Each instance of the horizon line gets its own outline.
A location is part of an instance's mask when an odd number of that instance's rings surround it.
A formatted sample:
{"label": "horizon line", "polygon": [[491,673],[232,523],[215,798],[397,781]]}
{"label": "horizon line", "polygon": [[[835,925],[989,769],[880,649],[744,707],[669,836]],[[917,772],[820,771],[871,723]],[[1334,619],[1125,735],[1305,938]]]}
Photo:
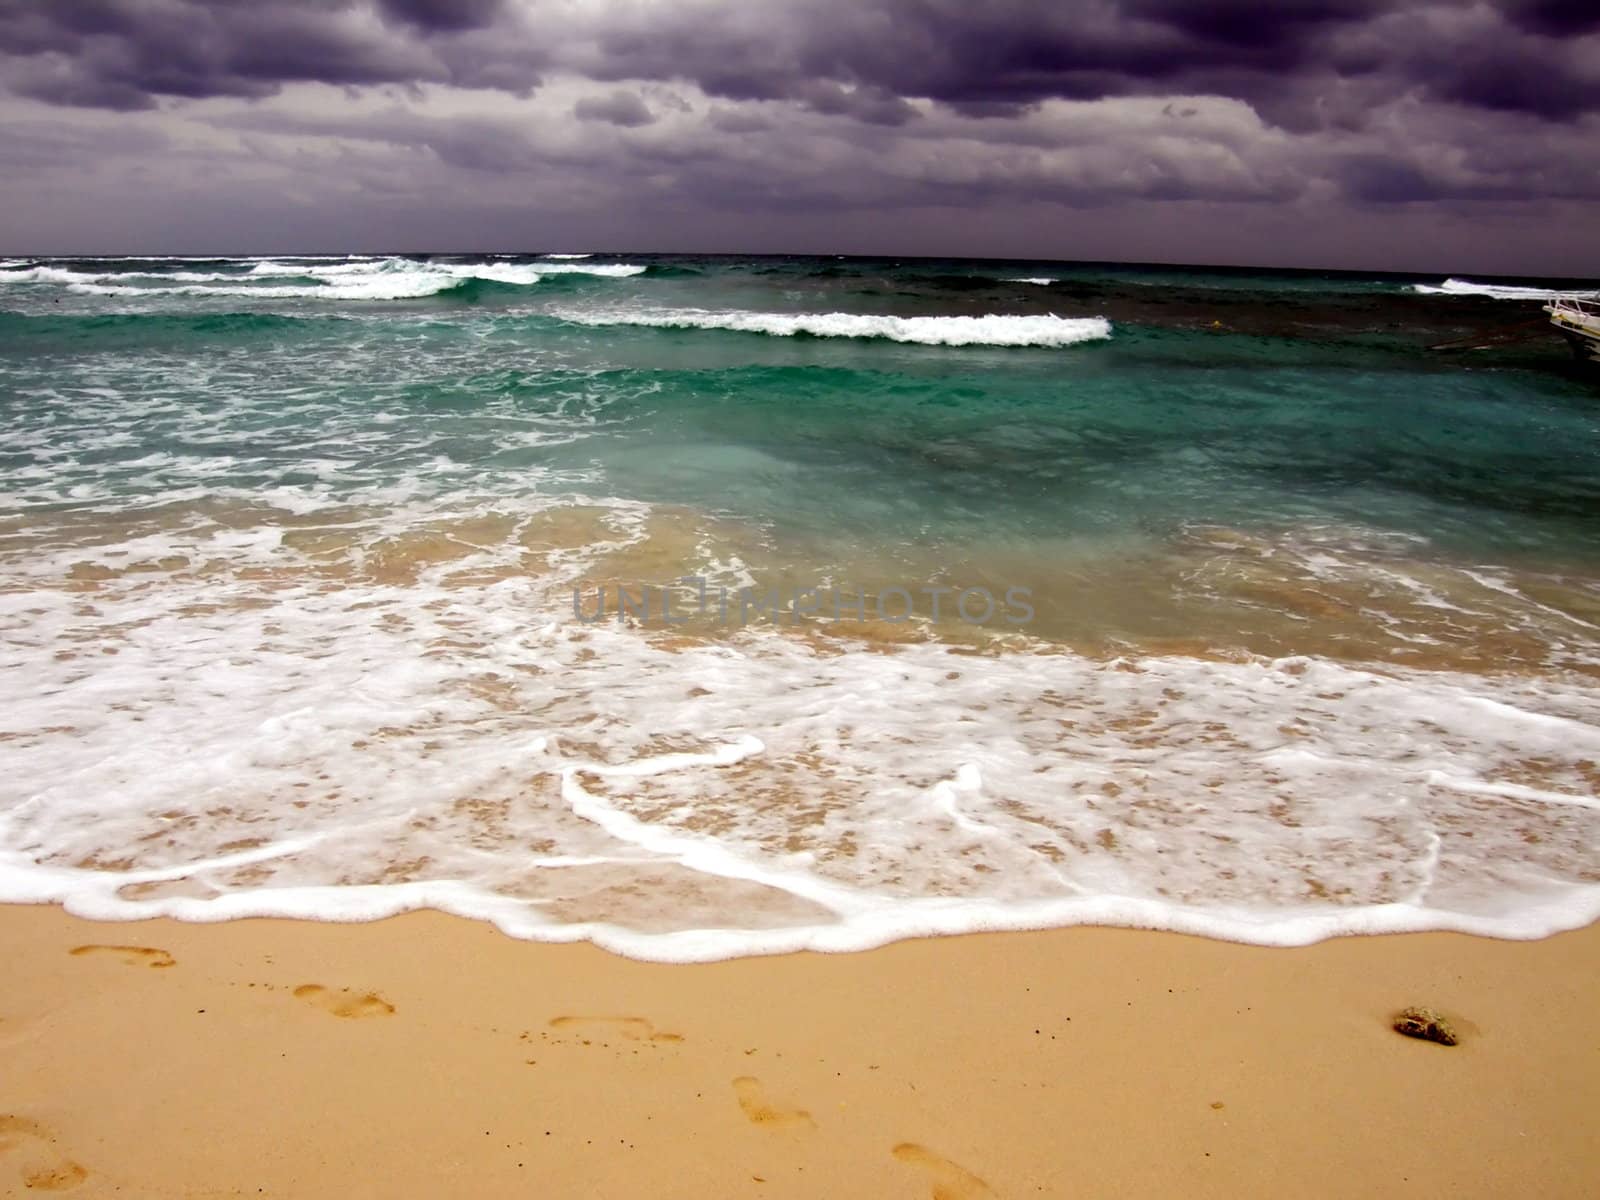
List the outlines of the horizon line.
{"label": "horizon line", "polygon": [[1290,273],[1429,278],[1440,276],[1457,279],[1466,275],[1493,280],[1523,280],[1590,282],[1600,279],[1600,271],[1594,275],[1512,274],[1464,269],[1422,271],[1318,266],[1272,265],[1257,263],[1182,262],[1152,259],[1088,259],[1003,256],[761,251],[688,251],[628,249],[599,249],[588,251],[522,250],[391,249],[387,250],[303,250],[166,253],[148,252],[46,253],[0,250],[0,258],[89,260],[182,259],[207,260],[330,257],[534,257],[556,254],[579,253],[602,257],[641,256],[691,258],[787,258],[833,260],[908,260],[925,262],[1027,263],[1066,266],[1116,266],[1166,268],[1200,271],[1266,271]]}

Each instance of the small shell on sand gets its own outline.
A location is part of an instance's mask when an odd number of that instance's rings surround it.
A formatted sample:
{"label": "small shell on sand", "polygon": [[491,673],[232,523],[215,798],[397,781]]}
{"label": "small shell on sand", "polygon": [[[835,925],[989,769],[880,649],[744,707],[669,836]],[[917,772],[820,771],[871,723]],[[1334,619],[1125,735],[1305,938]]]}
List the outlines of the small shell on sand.
{"label": "small shell on sand", "polygon": [[1448,1046],[1455,1046],[1458,1042],[1458,1036],[1449,1022],[1435,1011],[1429,1008],[1413,1006],[1403,1009],[1394,1020],[1393,1027],[1397,1032],[1409,1037],[1427,1040]]}

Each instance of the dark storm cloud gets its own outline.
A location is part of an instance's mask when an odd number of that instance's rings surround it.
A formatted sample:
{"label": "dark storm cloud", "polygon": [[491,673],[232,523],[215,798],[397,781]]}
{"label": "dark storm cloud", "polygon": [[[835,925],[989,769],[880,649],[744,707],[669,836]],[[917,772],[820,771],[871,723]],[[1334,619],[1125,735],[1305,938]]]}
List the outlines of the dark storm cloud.
{"label": "dark storm cloud", "polygon": [[1444,190],[1415,164],[1400,159],[1374,155],[1363,155],[1352,158],[1344,164],[1341,173],[1343,188],[1350,197],[1361,202],[1375,204],[1409,203],[1440,200],[1444,197]]}
{"label": "dark storm cloud", "polygon": [[1151,94],[1213,94],[1239,97],[1302,127],[1312,116],[1304,94],[1332,79],[1361,83],[1364,95],[1392,96],[1419,89],[1441,101],[1565,120],[1599,108],[1600,6],[1590,0],[1502,0],[1496,5],[1447,0],[1429,6],[1386,0],[1114,0],[1090,4],[1041,4],[1034,0],[806,0],[778,5],[690,0],[650,5],[596,3],[579,6],[518,0],[0,0],[0,53],[10,58],[10,86],[22,94],[65,105],[140,108],[156,97],[260,96],[305,80],[347,86],[438,83],[526,92],[551,68],[605,80],[689,81],[718,99],[790,99],[821,113],[892,125],[912,119],[907,99],[926,99],[1001,118],[1044,100]]}
{"label": "dark storm cloud", "polygon": [[1330,26],[1361,21],[1396,6],[1388,0],[1289,0],[1274,4],[1263,4],[1256,0],[1208,0],[1204,4],[1186,0],[1129,0],[1124,8],[1134,16],[1161,23],[1209,43],[1227,46],[1237,51],[1290,51],[1301,53]]}
{"label": "dark storm cloud", "polygon": [[1505,6],[1510,19],[1518,26],[1529,31],[1550,36],[1570,36],[1600,31],[1600,6],[1592,0],[1513,0]]}
{"label": "dark storm cloud", "polygon": [[1287,123],[1310,124],[1308,94],[1324,92],[1330,80],[1360,86],[1358,108],[1420,88],[1445,101],[1565,119],[1600,107],[1594,90],[1597,43],[1576,49],[1573,40],[1600,25],[1600,5],[1504,0],[1503,8],[1457,0],[1419,5],[1387,0],[1120,0],[1116,3],[1043,5],[1033,0],[880,0],[876,5],[820,0],[773,9],[754,6],[718,21],[691,19],[706,8],[688,0],[603,21],[595,33],[599,54],[584,64],[600,78],[690,79],[710,95],[732,99],[806,99],[806,92],[822,80],[884,96],[932,99],[968,113],[1004,117],[1044,100],[1130,95],[1202,93],[1238,97]]}
{"label": "dark storm cloud", "polygon": [[32,173],[65,179],[75,155],[107,191],[97,203],[114,212],[118,197],[86,147],[103,144],[113,160],[130,141],[97,141],[83,130],[155,131],[148,164],[128,150],[129,170],[181,171],[196,198],[226,169],[276,195],[306,197],[307,228],[326,228],[345,202],[382,194],[426,230],[429,213],[483,190],[511,214],[531,195],[563,212],[636,211],[643,232],[662,214],[703,216],[714,234],[736,218],[839,212],[897,234],[904,213],[944,210],[964,233],[971,214],[1010,204],[1019,211],[1170,212],[1180,205],[1251,205],[1248,222],[1325,206],[1353,222],[1539,203],[1592,204],[1600,194],[1600,0],[517,0],[0,0],[0,194],[33,205],[33,229],[51,229],[53,202]]}
{"label": "dark storm cloud", "polygon": [[576,103],[573,110],[575,116],[581,120],[605,122],[619,127],[632,128],[644,126],[655,122],[655,116],[636,92],[622,90],[603,97],[584,98]]}
{"label": "dark storm cloud", "polygon": [[1187,3],[1177,0],[1127,0],[1119,5],[1041,5],[1019,0],[974,5],[963,0],[894,0],[886,8],[891,37],[840,41],[829,50],[835,61],[858,77],[901,94],[954,102],[1029,102],[1053,97],[1087,99],[1106,95],[1179,90],[1190,80],[1237,70],[1276,77],[1291,73],[1308,61],[1324,27],[1363,18],[1372,5]]}
{"label": "dark storm cloud", "polygon": [[710,126],[725,133],[734,134],[763,133],[773,129],[773,121],[762,114],[731,107],[719,106],[711,109],[707,116],[707,121]]}
{"label": "dark storm cloud", "polygon": [[1600,109],[1600,38],[1583,39],[1539,36],[1507,37],[1505,26],[1482,20],[1455,30],[1447,41],[1433,42],[1418,38],[1404,54],[1404,75],[1435,98],[1473,108],[1526,113],[1557,121],[1569,121]]}
{"label": "dark storm cloud", "polygon": [[498,0],[384,0],[376,6],[341,0],[0,0],[0,56],[8,60],[3,78],[17,94],[60,104],[128,109],[149,108],[157,98],[263,97],[292,82],[318,82],[339,85],[447,83],[524,91],[539,82],[534,52],[529,46],[499,46],[491,54],[471,39],[501,10]]}
{"label": "dark storm cloud", "polygon": [[798,89],[796,99],[801,99],[811,111],[824,115],[849,117],[864,123],[891,126],[901,125],[919,116],[918,110],[905,99],[882,88],[872,87],[847,88],[831,81],[820,80]]}
{"label": "dark storm cloud", "polygon": [[380,0],[379,7],[385,15],[414,25],[422,29],[452,31],[480,28],[491,24],[499,13],[504,0]]}

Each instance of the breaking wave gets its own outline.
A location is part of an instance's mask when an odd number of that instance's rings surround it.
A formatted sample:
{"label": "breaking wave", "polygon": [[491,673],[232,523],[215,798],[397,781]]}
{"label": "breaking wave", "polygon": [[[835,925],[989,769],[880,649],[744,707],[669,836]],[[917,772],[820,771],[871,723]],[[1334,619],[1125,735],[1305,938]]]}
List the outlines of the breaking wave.
{"label": "breaking wave", "polygon": [[621,325],[722,330],[786,337],[803,335],[816,337],[882,339],[905,343],[953,346],[1060,347],[1111,337],[1111,323],[1103,317],[1065,318],[1049,315],[1002,315],[934,317],[904,317],[839,313],[794,314],[685,309],[664,311],[563,312],[555,315],[573,323],[594,326]]}
{"label": "breaking wave", "polygon": [[226,270],[197,271],[140,269],[128,270],[85,270],[59,266],[24,266],[0,269],[0,284],[54,284],[79,294],[113,296],[142,296],[155,295],[248,297],[269,299],[392,300],[420,298],[445,292],[471,280],[530,287],[549,274],[623,278],[646,273],[648,266],[624,263],[598,264],[568,262],[511,263],[507,262],[444,262],[368,257],[330,260],[307,258],[221,260]]}
{"label": "breaking wave", "polygon": [[69,285],[68,290],[81,294],[109,296],[205,296],[274,299],[383,300],[415,299],[433,295],[461,285],[466,278],[435,273],[366,278],[357,282],[304,286],[211,286],[196,284],[157,288],[114,284],[79,283]]}
{"label": "breaking wave", "polygon": [[1540,288],[1511,285],[1480,283],[1448,277],[1442,285],[1412,284],[1414,292],[1437,295],[1476,296],[1512,300],[1548,300],[1563,296],[1574,296],[1587,299],[1600,298],[1600,290],[1579,290]]}

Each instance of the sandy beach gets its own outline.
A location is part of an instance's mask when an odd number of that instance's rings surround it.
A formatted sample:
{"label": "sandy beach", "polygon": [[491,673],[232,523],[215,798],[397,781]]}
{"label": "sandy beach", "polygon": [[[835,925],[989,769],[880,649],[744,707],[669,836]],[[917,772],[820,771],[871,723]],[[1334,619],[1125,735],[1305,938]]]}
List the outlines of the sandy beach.
{"label": "sandy beach", "polygon": [[[1588,1195],[1600,1166],[1593,1115],[1600,1103],[1600,927],[1524,944],[1441,934],[1341,939],[1290,951],[1165,934],[1094,928],[911,941],[856,955],[792,955],[685,967],[637,963],[589,947],[519,943],[486,926],[422,912],[363,926],[254,920],[215,925],[83,922],[50,907],[0,907],[7,984],[0,993],[0,1195],[372,1197],[415,1196],[802,1197],[1417,1196]],[[1463,1040],[1453,1049],[1400,1037],[1388,1027],[1393,1012],[1411,1003],[1433,1005],[1455,1021]]]}

